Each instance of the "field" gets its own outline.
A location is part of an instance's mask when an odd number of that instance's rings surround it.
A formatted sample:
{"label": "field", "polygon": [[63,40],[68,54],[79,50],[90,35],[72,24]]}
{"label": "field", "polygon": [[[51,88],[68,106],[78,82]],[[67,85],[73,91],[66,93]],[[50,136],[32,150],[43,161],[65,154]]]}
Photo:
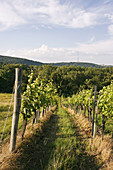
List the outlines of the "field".
{"label": "field", "polygon": [[112,169],[113,165],[112,164],[111,156],[112,150],[111,151],[112,145],[108,139],[106,139],[102,142],[100,137],[95,139],[91,142],[90,128],[89,124],[82,115],[73,115],[73,111],[70,109],[70,114],[63,108],[59,105],[55,112],[51,114],[49,118],[42,127],[38,126],[34,133],[29,134],[19,146],[14,154],[8,156],[0,163],[2,169],[21,169],[28,169],[26,168],[33,169],[41,170],[48,169],[46,170],[67,169],[73,170],[78,169],[105,169]]}
{"label": "field", "polygon": [[[9,137],[11,132],[12,117],[13,111],[13,102],[12,97],[13,99],[13,95],[12,94],[4,93],[0,93],[0,137],[1,139],[1,135],[2,135],[5,122],[6,122],[6,125],[4,131],[3,139],[6,139],[6,137]],[[22,125],[22,121],[20,118],[19,125],[18,127],[20,128]],[[12,100],[12,104],[11,105],[11,100]],[[8,114],[8,119],[7,117]],[[7,118],[7,123],[6,121]]]}
{"label": "field", "polygon": [[[21,134],[18,134],[18,140],[15,152],[11,156],[9,153],[9,140],[6,140],[10,137],[12,117],[13,111],[13,95],[4,93],[5,94],[0,94],[0,133],[2,136],[4,124],[7,120],[5,127],[3,138],[3,142],[8,141],[5,150],[3,147],[1,153],[0,165],[2,169],[19,169],[21,166],[21,169],[27,169],[28,166],[30,170],[31,169],[37,169],[41,170],[45,169],[49,170],[56,169],[73,169],[71,170],[78,169],[112,169],[113,165],[112,154],[112,139],[109,135],[105,135],[102,141],[100,133],[96,138],[92,138],[91,131],[91,126],[86,117],[79,113],[75,114],[74,110],[65,108],[59,101],[58,107],[54,113],[52,112],[47,120],[43,123],[43,119],[46,118],[46,113],[43,118],[38,120],[37,124],[32,127],[32,123],[29,124],[23,142],[21,139]],[[22,117],[20,116],[18,128],[21,129],[22,125]],[[110,129],[107,122],[108,130],[105,132],[109,132],[112,128],[112,123]],[[9,114],[7,119],[7,113]],[[5,151],[5,155],[4,153],[3,149]]]}
{"label": "field", "polygon": [[[38,130],[32,135],[29,139],[25,140],[21,147],[21,148],[18,152],[14,154],[14,156],[7,160],[7,165],[4,169],[8,167],[8,168],[13,169],[21,167],[21,169],[27,169],[28,166],[30,170],[31,169],[38,169],[42,170],[45,169],[49,170],[56,169],[75,169],[80,167],[84,167],[86,169],[90,169],[92,166],[97,169],[99,168],[99,164],[95,161],[97,160],[88,154],[88,150],[87,144],[85,144],[83,140],[81,135],[79,133],[78,129],[74,123],[71,118],[66,112],[65,110],[60,107],[54,113],[51,117],[46,124],[44,130],[43,128],[43,133],[39,133]],[[87,153],[83,152],[87,149]]]}

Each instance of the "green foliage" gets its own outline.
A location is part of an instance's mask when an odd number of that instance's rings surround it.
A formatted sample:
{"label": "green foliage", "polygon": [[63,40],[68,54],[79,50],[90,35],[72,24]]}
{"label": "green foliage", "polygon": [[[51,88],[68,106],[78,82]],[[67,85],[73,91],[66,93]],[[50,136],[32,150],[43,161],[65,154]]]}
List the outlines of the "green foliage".
{"label": "green foliage", "polygon": [[[102,124],[102,115],[104,115],[105,120],[104,120],[106,124],[106,131],[109,132],[110,132],[110,129],[112,133],[112,126],[113,128],[111,120],[113,120],[113,81],[111,81],[111,84],[107,86],[105,86],[98,92],[97,93],[96,98],[97,98],[95,106],[96,105],[98,100],[98,109],[99,113],[98,116],[98,120],[97,120],[99,125],[101,126]],[[93,89],[83,89],[83,90],[77,93],[71,97],[65,98],[67,99],[63,98],[63,104],[67,104],[71,105],[71,104],[75,105],[74,104],[78,107],[81,107],[81,105],[83,109],[84,105],[87,110],[89,109],[92,110],[93,108],[94,98],[94,94]]]}
{"label": "green foliage", "polygon": [[[4,63],[15,64],[21,64],[34,65],[38,65],[36,66],[43,65],[47,65],[47,64],[35,61],[22,58],[13,57],[5,56],[0,55],[0,63]],[[62,63],[51,63],[48,65],[57,66],[66,66],[64,65],[68,66],[73,65],[74,66],[87,67],[91,67],[102,68],[103,66],[91,63],[79,62],[68,62],[70,63],[64,62],[60,62]]]}
{"label": "green foliage", "polygon": [[5,63],[9,64],[7,63],[12,64],[21,64],[34,65],[42,65],[42,63],[34,61],[21,58],[13,57],[5,56],[1,56],[0,54],[0,63]]}
{"label": "green foliage", "polygon": [[40,79],[40,77],[39,77],[34,80],[33,79],[34,74],[32,70],[31,73],[28,77],[29,77],[27,86],[26,90],[23,94],[22,100],[21,111],[22,114],[26,116],[25,117],[26,119],[31,117],[33,113],[33,111],[34,113],[36,109],[37,110],[41,107],[47,107],[52,103],[50,102],[55,102],[56,98],[55,100],[55,95],[57,91],[56,90],[53,85],[51,81],[47,81],[49,82],[47,84],[44,79]]}
{"label": "green foliage", "polygon": [[0,64],[0,92],[5,92],[12,93],[12,91],[14,83],[14,78],[15,70],[14,72],[15,67],[21,67],[23,70],[22,87],[22,91],[25,91],[27,87],[26,85],[28,81],[28,76],[33,68],[34,73],[33,80],[34,80],[38,77],[39,77],[44,80],[47,84],[49,80],[52,81],[59,94],[59,96],[63,96],[62,95],[65,97],[71,96],[79,91],[83,89],[89,89],[94,88],[95,84],[98,88],[98,90],[100,90],[104,87],[102,86],[106,86],[110,84],[111,80],[113,80],[113,67],[105,68],[93,68],[89,67],[89,68],[84,67],[68,66],[63,66],[59,67],[50,65],[34,66],[23,65],[19,64]]}
{"label": "green foliage", "polygon": [[113,80],[110,85],[106,86],[104,86],[102,90],[99,91],[98,99],[99,101],[99,109],[102,114],[105,115],[106,118],[112,118],[113,120]]}
{"label": "green foliage", "polygon": [[22,90],[25,90],[28,78],[28,74],[30,74],[31,67],[26,65],[16,64],[0,64],[0,93],[12,93],[14,84],[15,74],[15,68],[22,68],[23,72],[22,85]]}
{"label": "green foliage", "polygon": [[[92,107],[93,103],[93,89],[86,89],[88,90],[82,89],[84,90],[80,91],[71,97],[68,97],[66,100],[68,105],[69,104],[73,104],[74,105],[75,104],[77,106],[86,106],[88,109],[88,107]],[[66,105],[66,102],[65,103]]]}

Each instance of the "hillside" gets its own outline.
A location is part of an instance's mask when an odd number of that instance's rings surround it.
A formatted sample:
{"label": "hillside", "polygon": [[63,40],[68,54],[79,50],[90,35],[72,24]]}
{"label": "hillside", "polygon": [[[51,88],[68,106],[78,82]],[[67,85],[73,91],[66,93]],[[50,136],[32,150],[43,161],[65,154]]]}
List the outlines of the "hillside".
{"label": "hillside", "polygon": [[14,57],[4,56],[0,55],[0,63],[4,63],[17,64],[21,64],[34,65],[42,65],[42,63],[40,62],[38,62],[31,60],[20,58]]}
{"label": "hillside", "polygon": [[84,67],[82,66],[87,67],[91,67],[102,68],[103,66],[91,63],[81,62],[67,62],[53,63],[43,63],[35,61],[22,58],[13,57],[5,56],[0,55],[0,63],[5,63],[18,64],[22,64],[33,65],[37,65],[37,66],[41,65],[45,65],[60,66],[66,65],[71,66],[69,65]]}
{"label": "hillside", "polygon": [[81,62],[63,62],[59,63],[49,63],[53,66],[61,66],[65,65],[70,66],[70,65],[84,67],[91,67],[100,68],[104,67],[104,66],[91,63]]}

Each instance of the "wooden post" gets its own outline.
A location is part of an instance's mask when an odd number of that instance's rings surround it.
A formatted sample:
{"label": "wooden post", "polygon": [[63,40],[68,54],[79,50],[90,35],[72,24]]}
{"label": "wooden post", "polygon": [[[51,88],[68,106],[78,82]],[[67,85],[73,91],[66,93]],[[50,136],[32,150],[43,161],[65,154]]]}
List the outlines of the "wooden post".
{"label": "wooden post", "polygon": [[88,121],[91,121],[91,112],[90,101],[90,97],[88,100],[89,105],[88,106]]}
{"label": "wooden post", "polygon": [[82,102],[82,108],[81,106],[82,110],[82,115],[84,115],[84,106]]}
{"label": "wooden post", "polygon": [[45,116],[47,111],[45,107],[44,112],[44,114]]}
{"label": "wooden post", "polygon": [[18,125],[19,115],[21,104],[21,92],[22,76],[22,69],[16,68],[15,71],[15,87],[14,102],[14,108],[13,112],[12,125],[11,131],[10,146],[10,152],[13,152],[15,148],[16,144],[17,131]]}
{"label": "wooden post", "polygon": [[97,126],[95,121],[94,123],[94,129],[93,134],[93,138],[95,138],[97,133]]}
{"label": "wooden post", "polygon": [[75,102],[74,105],[74,113],[77,113],[75,112],[76,108],[75,110],[76,106],[75,108]]}
{"label": "wooden post", "polygon": [[22,134],[22,141],[24,138],[24,136],[27,124],[27,119],[25,115],[27,115],[27,109],[24,109],[25,114],[23,114],[23,121]]}
{"label": "wooden post", "polygon": [[91,108],[89,108],[88,111],[88,120],[91,121]]}
{"label": "wooden post", "polygon": [[87,106],[88,114],[88,120],[89,122],[89,117],[90,105],[90,98],[88,98],[88,108]]}
{"label": "wooden post", "polygon": [[76,107],[76,112],[75,112],[77,115],[78,111],[78,104]]}
{"label": "wooden post", "polygon": [[49,112],[51,109],[51,104],[49,107]]}
{"label": "wooden post", "polygon": [[95,112],[95,108],[96,98],[97,86],[95,86],[94,97],[93,112],[93,116],[92,123],[92,135],[93,137],[94,127],[94,122]]}
{"label": "wooden post", "polygon": [[88,120],[89,122],[89,117],[90,111],[88,106],[88,108]]}
{"label": "wooden post", "polygon": [[32,123],[32,127],[34,123],[35,123],[36,117],[36,109],[34,109],[33,119]]}
{"label": "wooden post", "polygon": [[44,116],[44,107],[42,107],[41,118],[45,117]]}
{"label": "wooden post", "polygon": [[93,137],[95,138],[97,134],[97,121],[98,109],[99,101],[97,101],[96,114],[96,121],[94,123],[94,128]]}
{"label": "wooden post", "polygon": [[106,116],[102,115],[102,141],[104,137],[104,135],[105,123],[105,117]]}
{"label": "wooden post", "polygon": [[84,104],[84,117],[86,117],[86,106]]}
{"label": "wooden post", "polygon": [[36,123],[38,123],[38,120],[40,116],[40,107],[36,112]]}
{"label": "wooden post", "polygon": [[94,123],[94,127],[93,138],[95,138],[97,134],[97,112],[96,114],[96,121]]}
{"label": "wooden post", "polygon": [[80,116],[82,112],[81,109],[81,105],[79,105],[79,114]]}
{"label": "wooden post", "polygon": [[81,103],[80,110],[80,114],[82,114],[82,105]]}

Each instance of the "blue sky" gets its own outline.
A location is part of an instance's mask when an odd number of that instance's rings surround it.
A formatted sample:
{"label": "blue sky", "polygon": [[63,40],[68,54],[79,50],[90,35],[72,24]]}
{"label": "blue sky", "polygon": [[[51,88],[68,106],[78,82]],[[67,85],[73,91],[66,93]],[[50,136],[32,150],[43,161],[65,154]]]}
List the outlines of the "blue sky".
{"label": "blue sky", "polygon": [[78,60],[82,62],[90,62],[100,64],[113,64],[113,0],[45,0],[0,0],[0,54],[2,55],[13,56],[30,59],[37,61],[44,62],[73,62]]}

